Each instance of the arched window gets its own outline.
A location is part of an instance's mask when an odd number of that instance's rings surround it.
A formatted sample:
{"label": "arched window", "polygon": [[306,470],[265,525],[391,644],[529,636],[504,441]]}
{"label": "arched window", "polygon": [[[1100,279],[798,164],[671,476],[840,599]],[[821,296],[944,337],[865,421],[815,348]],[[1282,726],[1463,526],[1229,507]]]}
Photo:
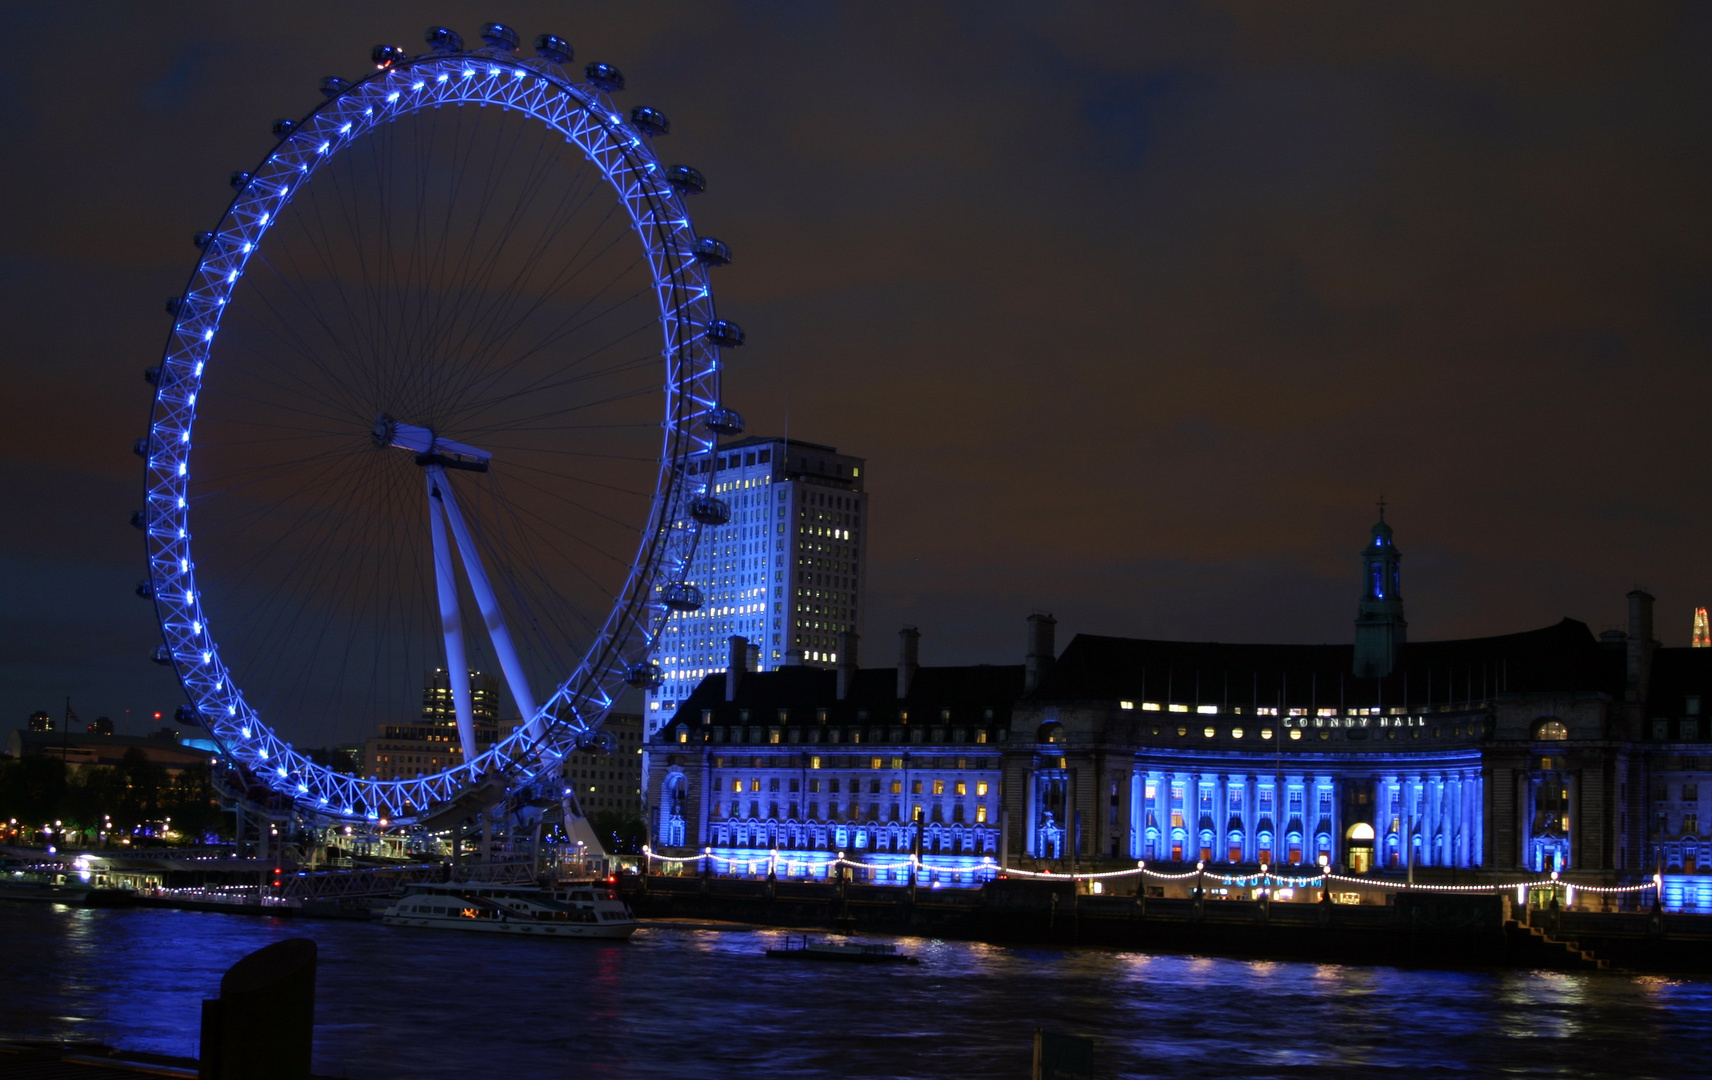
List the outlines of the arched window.
{"label": "arched window", "polygon": [[684,799],[686,792],[686,779],[682,773],[675,773],[668,776],[662,786],[660,806],[659,841],[662,847],[685,847]]}
{"label": "arched window", "polygon": [[1569,732],[1567,726],[1555,718],[1545,718],[1535,722],[1533,737],[1535,741],[1560,741],[1569,739]]}

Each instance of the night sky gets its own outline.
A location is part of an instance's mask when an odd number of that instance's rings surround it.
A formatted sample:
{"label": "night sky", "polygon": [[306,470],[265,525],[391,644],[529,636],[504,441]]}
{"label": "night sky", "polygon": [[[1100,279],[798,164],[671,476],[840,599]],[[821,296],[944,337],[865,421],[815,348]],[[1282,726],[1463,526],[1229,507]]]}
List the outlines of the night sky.
{"label": "night sky", "polygon": [[125,520],[141,501],[141,466],[128,447],[147,427],[146,367],[157,362],[169,326],[162,308],[195,264],[190,234],[211,227],[232,195],[225,178],[267,152],[269,122],[313,108],[322,75],[360,76],[377,41],[420,51],[423,27],[445,22],[472,40],[488,18],[569,38],[579,56],[621,66],[630,85],[618,102],[660,107],[674,125],[661,157],[698,166],[710,184],[691,207],[699,230],[731,243],[737,260],[715,278],[721,313],[744,324],[751,344],[731,357],[725,395],[758,435],[782,432],[866,457],[872,503],[864,660],[892,663],[898,626],[920,626],[923,663],[1021,662],[1025,615],[1055,612],[1063,644],[1074,632],[1237,641],[1349,641],[1359,587],[1357,558],[1383,492],[1401,551],[1412,639],[1516,632],[1572,615],[1600,629],[1622,620],[1624,592],[1640,582],[1658,595],[1661,640],[1686,645],[1693,605],[1712,603],[1707,403],[1712,402],[1712,7],[1686,4],[600,4],[6,4],[7,62],[0,67],[4,362],[12,423],[0,496],[0,562],[7,585],[0,641],[0,731],[40,708],[110,715],[134,733],[182,700],[170,673],[147,662],[159,631],[131,588],[144,573],[141,536]]}

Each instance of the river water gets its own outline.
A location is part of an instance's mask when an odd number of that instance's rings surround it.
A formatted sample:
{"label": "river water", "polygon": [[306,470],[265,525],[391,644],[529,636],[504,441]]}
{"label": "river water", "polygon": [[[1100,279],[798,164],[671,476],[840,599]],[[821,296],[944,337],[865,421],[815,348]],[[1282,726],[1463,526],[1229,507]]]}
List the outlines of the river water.
{"label": "river water", "polygon": [[1464,973],[1152,955],[1112,950],[1023,948],[905,938],[898,944],[924,961],[916,968],[782,963],[762,955],[777,933],[645,929],[627,944],[524,940],[346,922],[283,920],[150,909],[91,910],[0,902],[0,1033],[97,1040],[137,1050],[194,1056],[201,998],[214,996],[221,973],[245,953],[283,938],[308,935],[320,945],[315,1064],[321,1074],[373,1080],[466,1077],[540,1078],[841,1077],[1026,1078],[1035,1025],[1094,1036],[1097,1075],[1116,1077],[1691,1077],[1712,1076],[1712,981],[1520,972]]}

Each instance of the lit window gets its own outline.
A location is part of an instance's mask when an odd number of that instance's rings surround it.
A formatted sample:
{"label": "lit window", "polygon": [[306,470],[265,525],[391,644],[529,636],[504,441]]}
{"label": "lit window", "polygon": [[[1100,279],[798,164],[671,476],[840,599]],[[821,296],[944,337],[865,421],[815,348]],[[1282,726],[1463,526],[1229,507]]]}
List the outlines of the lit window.
{"label": "lit window", "polygon": [[966,795],[967,794],[965,781],[956,781],[954,788],[954,794],[960,796]]}
{"label": "lit window", "polygon": [[1170,704],[1168,707],[1169,712],[1184,713],[1189,711],[1188,705]]}
{"label": "lit window", "polygon": [[1289,738],[1292,740],[1300,740],[1302,736],[1302,731],[1299,729],[1293,728],[1289,730]]}
{"label": "lit window", "polygon": [[1196,713],[1206,715],[1215,714],[1219,711],[1217,706],[1213,705],[1201,705],[1196,707]]}
{"label": "lit window", "polygon": [[1215,729],[1211,727],[1205,728],[1203,733],[1205,738],[1211,738],[1215,736]]}
{"label": "lit window", "polygon": [[1136,704],[1132,701],[1124,700],[1120,700],[1119,705],[1120,709],[1125,710],[1133,710]]}
{"label": "lit window", "polygon": [[944,795],[944,781],[941,779],[935,779],[932,783],[932,793],[935,795]]}
{"label": "lit window", "polygon": [[1231,731],[1232,738],[1239,739],[1243,738],[1245,733],[1243,728],[1233,728]]}
{"label": "lit window", "polygon": [[976,823],[985,823],[987,820],[987,807],[984,805],[978,805],[976,811]]}
{"label": "lit window", "polygon": [[976,787],[977,787],[976,794],[979,796],[986,796],[988,793],[988,781],[978,781]]}
{"label": "lit window", "polygon": [[1160,711],[1161,705],[1156,702],[1143,702],[1141,706],[1143,711]]}
{"label": "lit window", "polygon": [[898,795],[902,793],[902,780],[893,780],[890,784],[890,793],[894,795]]}
{"label": "lit window", "polygon": [[810,769],[821,769],[821,757],[815,756],[810,758]]}

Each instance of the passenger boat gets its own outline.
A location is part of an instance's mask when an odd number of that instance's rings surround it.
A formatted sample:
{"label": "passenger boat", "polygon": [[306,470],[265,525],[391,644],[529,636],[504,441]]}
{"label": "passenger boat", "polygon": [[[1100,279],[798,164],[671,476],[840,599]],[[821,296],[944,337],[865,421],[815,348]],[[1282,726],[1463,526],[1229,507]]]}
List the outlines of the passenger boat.
{"label": "passenger boat", "polygon": [[557,938],[627,939],[639,927],[631,912],[611,889],[598,885],[577,884],[548,888],[502,885],[476,882],[414,885],[382,912],[381,921],[387,925],[446,929]]}
{"label": "passenger boat", "polygon": [[766,950],[766,956],[783,959],[873,964],[883,963],[920,964],[916,957],[898,952],[895,945],[879,943],[811,941],[806,935],[798,939],[786,936],[784,948],[770,948]]}

